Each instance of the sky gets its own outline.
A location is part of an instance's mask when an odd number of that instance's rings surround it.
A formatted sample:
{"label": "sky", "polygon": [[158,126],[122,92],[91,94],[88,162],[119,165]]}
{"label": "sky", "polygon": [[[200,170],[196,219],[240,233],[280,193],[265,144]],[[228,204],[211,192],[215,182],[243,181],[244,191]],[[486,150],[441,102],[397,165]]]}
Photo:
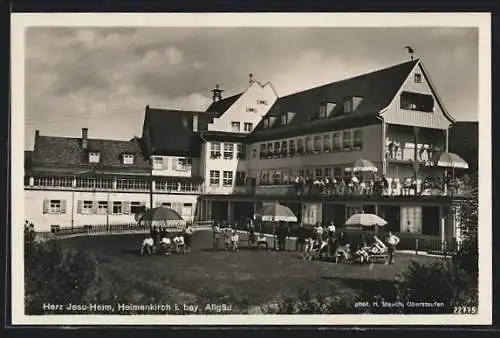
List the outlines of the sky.
{"label": "sky", "polygon": [[242,92],[248,85],[249,73],[254,74],[254,79],[264,82],[271,81],[280,96],[408,61],[409,57],[404,47],[411,46],[426,68],[446,107],[456,120],[478,120],[478,30],[474,28],[360,28],[312,27],[285,28],[239,27],[223,28],[147,27],[143,28],[71,27],[29,27],[25,34],[25,149],[32,149],[34,132],[38,129],[41,135],[80,137],[82,127],[89,128],[89,138],[129,139],[140,135],[146,106],[174,109],[205,110],[211,102],[211,90],[218,83],[224,91],[224,96]]}

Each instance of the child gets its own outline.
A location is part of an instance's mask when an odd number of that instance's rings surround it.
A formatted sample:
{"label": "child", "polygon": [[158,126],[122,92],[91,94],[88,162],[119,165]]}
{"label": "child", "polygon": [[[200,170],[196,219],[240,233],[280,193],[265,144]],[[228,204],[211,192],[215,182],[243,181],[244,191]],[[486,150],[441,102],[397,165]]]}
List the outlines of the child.
{"label": "child", "polygon": [[171,239],[168,237],[167,236],[165,231],[164,236],[161,241],[161,244],[162,254],[166,255],[170,255],[171,247]]}

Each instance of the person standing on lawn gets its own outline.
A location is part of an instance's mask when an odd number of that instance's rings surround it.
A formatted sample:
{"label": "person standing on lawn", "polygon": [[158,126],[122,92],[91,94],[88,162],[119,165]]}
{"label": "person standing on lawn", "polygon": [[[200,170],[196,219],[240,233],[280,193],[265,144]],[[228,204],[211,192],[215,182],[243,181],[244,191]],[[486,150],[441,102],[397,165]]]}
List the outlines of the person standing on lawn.
{"label": "person standing on lawn", "polygon": [[185,226],[183,237],[184,235],[184,240],[185,246],[187,253],[190,253],[191,251],[191,245],[192,235],[194,232],[193,228],[191,227],[189,223]]}
{"label": "person standing on lawn", "polygon": [[298,227],[297,230],[297,231],[296,250],[297,252],[301,252],[305,249],[304,248],[306,237],[306,230],[301,222]]}
{"label": "person standing on lawn", "polygon": [[389,232],[388,241],[387,239],[388,247],[388,260],[386,264],[393,264],[394,262],[394,256],[397,244],[400,242],[400,239],[391,232]]}

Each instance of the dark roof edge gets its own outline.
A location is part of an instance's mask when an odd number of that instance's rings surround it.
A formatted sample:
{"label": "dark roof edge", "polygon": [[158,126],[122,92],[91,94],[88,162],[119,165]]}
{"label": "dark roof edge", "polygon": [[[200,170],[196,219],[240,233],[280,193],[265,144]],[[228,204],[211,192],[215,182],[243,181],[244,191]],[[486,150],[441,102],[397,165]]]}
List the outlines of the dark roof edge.
{"label": "dark roof edge", "polygon": [[290,128],[286,128],[271,130],[262,130],[254,134],[251,134],[247,139],[247,143],[262,141],[273,140],[277,138],[294,137],[323,132],[341,130],[347,128],[359,127],[379,124],[382,122],[378,119],[379,113],[375,114],[364,114],[361,116],[351,116],[342,120],[336,119],[328,119],[315,121],[310,123]]}

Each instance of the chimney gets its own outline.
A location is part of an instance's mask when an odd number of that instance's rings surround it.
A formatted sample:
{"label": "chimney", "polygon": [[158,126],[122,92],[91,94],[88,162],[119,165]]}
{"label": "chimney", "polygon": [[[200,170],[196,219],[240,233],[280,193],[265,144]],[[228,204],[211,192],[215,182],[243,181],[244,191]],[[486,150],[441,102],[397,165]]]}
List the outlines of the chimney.
{"label": "chimney", "polygon": [[249,75],[249,81],[250,85],[253,84],[254,80],[253,78],[253,74],[251,72]]}
{"label": "chimney", "polygon": [[213,102],[214,102],[218,101],[222,99],[222,92],[225,91],[219,88],[219,84],[217,84],[215,89],[213,89],[211,90],[213,94]]}
{"label": "chimney", "polygon": [[195,114],[193,116],[193,124],[192,128],[193,132],[197,132],[198,130],[198,116],[199,115]]}
{"label": "chimney", "polygon": [[82,149],[87,149],[88,145],[88,128],[82,128]]}
{"label": "chimney", "polygon": [[39,130],[35,130],[34,146],[34,150],[36,150],[38,142],[38,141],[40,134]]}

